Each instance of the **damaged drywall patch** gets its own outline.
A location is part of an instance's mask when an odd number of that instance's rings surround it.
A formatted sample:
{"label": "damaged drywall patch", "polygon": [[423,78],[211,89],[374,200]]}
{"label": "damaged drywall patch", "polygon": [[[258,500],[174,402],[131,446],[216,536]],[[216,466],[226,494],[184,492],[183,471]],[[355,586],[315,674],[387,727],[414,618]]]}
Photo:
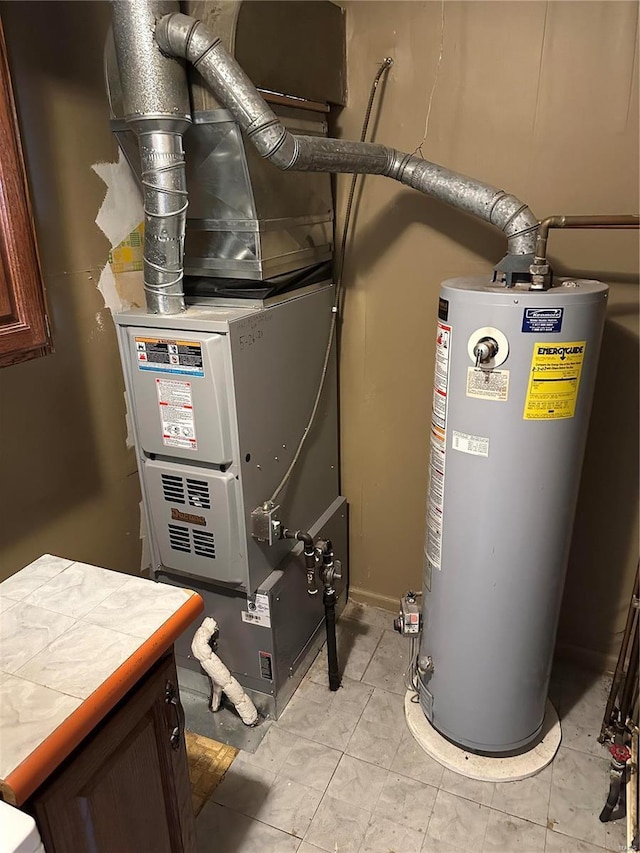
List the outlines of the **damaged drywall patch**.
{"label": "damaged drywall patch", "polygon": [[118,163],[98,163],[93,165],[92,169],[103,181],[107,187],[107,193],[95,221],[109,241],[113,248],[124,240],[139,224],[143,219],[143,212],[141,194],[131,169],[120,149]]}
{"label": "damaged drywall patch", "polygon": [[142,224],[144,216],[140,190],[128,163],[120,149],[118,162],[114,163],[96,163],[91,168],[107,186],[106,196],[98,212],[95,222],[107,238],[111,246],[111,254],[101,273],[98,286],[107,307],[112,311],[119,311],[143,303],[143,286],[140,257],[131,258],[128,263],[123,261],[122,257],[141,246]]}

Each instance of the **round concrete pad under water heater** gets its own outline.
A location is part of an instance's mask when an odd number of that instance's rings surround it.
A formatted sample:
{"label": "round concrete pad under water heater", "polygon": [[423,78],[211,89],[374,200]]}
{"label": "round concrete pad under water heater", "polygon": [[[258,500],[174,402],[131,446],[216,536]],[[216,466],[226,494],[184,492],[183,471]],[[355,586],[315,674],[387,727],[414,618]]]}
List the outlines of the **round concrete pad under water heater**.
{"label": "round concrete pad under water heater", "polygon": [[448,769],[472,779],[490,782],[505,782],[522,780],[538,773],[552,761],[559,747],[561,739],[561,728],[558,716],[551,702],[547,699],[542,738],[535,747],[519,755],[507,757],[496,757],[480,756],[456,746],[437,732],[425,717],[419,703],[412,701],[416,694],[408,690],[405,697],[405,713],[408,726],[414,737],[427,754]]}

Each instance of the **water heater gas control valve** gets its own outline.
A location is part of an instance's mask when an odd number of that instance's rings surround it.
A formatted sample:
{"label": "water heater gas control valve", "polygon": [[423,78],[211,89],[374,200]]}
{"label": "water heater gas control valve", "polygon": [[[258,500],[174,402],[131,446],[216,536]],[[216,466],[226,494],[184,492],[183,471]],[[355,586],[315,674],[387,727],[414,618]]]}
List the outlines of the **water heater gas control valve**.
{"label": "water heater gas control valve", "polygon": [[422,626],[421,608],[418,602],[420,594],[410,591],[405,594],[400,601],[400,608],[398,616],[394,620],[394,629],[398,632],[406,636],[416,635],[420,633]]}

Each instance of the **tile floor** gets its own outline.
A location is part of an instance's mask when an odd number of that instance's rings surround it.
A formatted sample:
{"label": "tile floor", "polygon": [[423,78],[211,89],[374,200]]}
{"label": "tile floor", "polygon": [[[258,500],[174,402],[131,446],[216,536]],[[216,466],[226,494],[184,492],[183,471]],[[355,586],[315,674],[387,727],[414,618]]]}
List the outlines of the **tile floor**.
{"label": "tile floor", "polygon": [[343,688],[335,694],[327,694],[323,649],[279,720],[270,729],[254,755],[242,750],[197,819],[199,853],[321,853],[564,853],[600,853],[625,849],[625,821],[602,825],[598,819],[608,788],[608,755],[597,739],[608,688],[607,679],[557,666],[550,693],[562,717],[563,741],[554,763],[534,778],[514,783],[483,783],[463,778],[435,763],[416,744],[404,723],[402,673],[407,661],[408,641],[391,631],[390,613],[350,602],[339,624],[339,648],[344,668]]}

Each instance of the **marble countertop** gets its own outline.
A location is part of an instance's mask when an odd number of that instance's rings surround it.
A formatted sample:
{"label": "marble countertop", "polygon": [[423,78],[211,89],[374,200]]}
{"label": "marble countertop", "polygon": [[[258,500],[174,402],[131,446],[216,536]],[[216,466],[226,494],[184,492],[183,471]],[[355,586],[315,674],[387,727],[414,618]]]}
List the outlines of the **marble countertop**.
{"label": "marble countertop", "polygon": [[173,643],[203,609],[201,597],[191,591],[46,554],[0,584],[0,790],[7,801],[20,805]]}

